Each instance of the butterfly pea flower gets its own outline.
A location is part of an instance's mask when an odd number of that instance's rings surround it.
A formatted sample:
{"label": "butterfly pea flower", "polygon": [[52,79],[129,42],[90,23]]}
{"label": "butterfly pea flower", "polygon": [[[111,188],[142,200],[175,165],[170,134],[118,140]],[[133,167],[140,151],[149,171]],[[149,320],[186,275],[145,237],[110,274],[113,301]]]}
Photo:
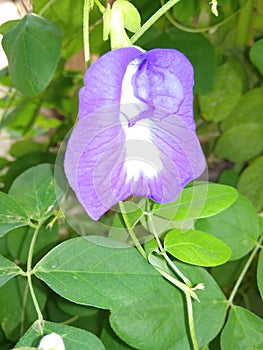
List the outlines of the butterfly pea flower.
{"label": "butterfly pea flower", "polygon": [[154,49],[144,53],[137,47],[129,47],[114,50],[105,54],[92,64],[85,74],[84,85],[79,94],[79,109],[78,120],[68,141],[64,162],[65,174],[78,199],[91,218],[97,220],[114,205],[131,196],[145,196],[158,203],[168,203],[175,200],[188,183],[202,174],[205,168],[205,159],[196,134],[193,113],[193,69],[191,64],[183,54],[174,49]]}

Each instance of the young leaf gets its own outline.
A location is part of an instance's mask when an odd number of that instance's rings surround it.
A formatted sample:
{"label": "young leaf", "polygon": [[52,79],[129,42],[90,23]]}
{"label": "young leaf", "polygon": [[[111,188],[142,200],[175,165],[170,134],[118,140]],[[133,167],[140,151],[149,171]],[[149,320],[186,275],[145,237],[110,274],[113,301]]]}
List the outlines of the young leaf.
{"label": "young leaf", "polygon": [[243,308],[238,306],[233,306],[230,312],[229,318],[223,330],[221,337],[221,350],[226,350],[233,349],[237,350],[252,349],[259,350],[263,348],[263,320],[251,312]]}
{"label": "young leaf", "polygon": [[49,83],[55,70],[59,59],[62,39],[62,34],[58,28],[51,22],[34,14],[28,14],[8,31],[4,35],[2,43],[9,62],[9,72],[14,86],[24,94],[28,96],[32,96],[42,93]]}
{"label": "young leaf", "polygon": [[[105,349],[101,341],[93,334],[85,330],[70,326],[51,322],[44,321],[42,325],[44,326],[44,335],[55,333],[62,337],[65,349],[76,350],[105,350]],[[16,345],[16,347],[31,346],[38,346],[41,338],[44,337],[40,329],[38,321],[36,321],[27,331],[19,341]]]}
{"label": "young leaf", "polygon": [[200,218],[212,216],[222,211],[231,205],[237,199],[237,192],[233,187],[212,183],[201,183],[194,186],[185,188],[175,202],[161,205],[157,204],[154,205],[154,214],[161,217],[174,220],[182,220]]}
{"label": "young leaf", "polygon": [[[13,183],[9,191],[9,192],[24,209],[28,215],[30,217],[35,220],[43,220],[51,216],[57,205],[61,195],[57,193],[56,195],[54,182],[53,167],[51,164],[42,164],[37,166],[30,168],[20,175]],[[57,194],[59,195],[57,200]]]}
{"label": "young leaf", "polygon": [[16,200],[6,193],[0,192],[0,237],[5,235],[8,232],[16,228],[28,225],[29,221],[29,217],[23,208]]}
{"label": "young leaf", "polygon": [[164,245],[166,250],[175,257],[180,260],[190,264],[204,266],[215,266],[220,265],[226,262],[230,258],[231,254],[231,249],[224,243],[218,239],[211,235],[200,231],[194,230],[190,230],[186,232],[182,232],[181,230],[171,230],[165,237]]}
{"label": "young leaf", "polygon": [[21,269],[14,263],[8,259],[0,255],[0,287],[6,283],[7,281],[21,273]]}
{"label": "young leaf", "polygon": [[36,266],[34,270],[36,276],[49,285],[52,289],[63,297],[79,304],[88,305],[109,309],[117,308],[131,303],[141,298],[156,289],[161,279],[160,275],[147,263],[133,247],[102,237],[89,236],[72,239],[62,243],[47,254]]}
{"label": "young leaf", "polygon": [[260,235],[259,218],[254,208],[248,200],[240,195],[233,205],[221,213],[213,217],[198,220],[195,225],[196,229],[212,234],[227,244],[231,248],[232,252],[231,260],[239,259],[245,255],[255,246],[257,238]]}
{"label": "young leaf", "polygon": [[262,299],[263,301],[263,249],[261,249],[259,256],[258,264],[257,269],[257,280],[258,288]]}
{"label": "young leaf", "polygon": [[[111,312],[110,321],[111,326],[115,333],[125,342],[136,349],[146,349],[157,350],[164,349],[175,350],[179,349],[188,350],[192,349],[192,345],[186,327],[187,322],[185,309],[184,296],[175,287],[165,280],[161,280],[159,284],[159,288],[152,293],[123,308],[116,309]],[[227,306],[224,295],[211,276],[204,269],[186,265],[181,263],[175,265],[195,284],[202,282],[205,284],[205,291],[196,291],[201,303],[195,302],[193,304],[196,333],[199,347],[209,343],[217,334],[220,330],[224,322]],[[152,336],[145,336],[149,334]]]}

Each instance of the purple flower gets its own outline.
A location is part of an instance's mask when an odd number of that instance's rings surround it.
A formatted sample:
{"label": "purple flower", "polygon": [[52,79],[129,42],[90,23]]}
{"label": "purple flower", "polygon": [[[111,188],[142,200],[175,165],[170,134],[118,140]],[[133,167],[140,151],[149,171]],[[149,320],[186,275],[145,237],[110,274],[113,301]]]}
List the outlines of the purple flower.
{"label": "purple flower", "polygon": [[89,215],[96,220],[115,204],[131,195],[148,197],[159,203],[167,203],[176,199],[185,185],[202,174],[205,168],[205,160],[195,130],[193,115],[193,69],[190,63],[182,53],[171,49],[155,49],[144,53],[136,47],[116,49],[106,54],[91,65],[84,78],[85,86],[80,90],[79,119],[69,139],[65,159],[65,172],[70,185],[76,193],[77,197]]}

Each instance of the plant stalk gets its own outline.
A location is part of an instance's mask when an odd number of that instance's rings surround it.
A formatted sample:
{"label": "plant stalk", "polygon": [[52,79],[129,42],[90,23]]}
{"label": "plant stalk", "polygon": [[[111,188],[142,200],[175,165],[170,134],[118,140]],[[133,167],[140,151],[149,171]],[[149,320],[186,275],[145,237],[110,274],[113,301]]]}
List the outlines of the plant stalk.
{"label": "plant stalk", "polygon": [[119,204],[120,209],[124,222],[131,237],[136,247],[143,257],[147,260],[147,258],[146,254],[135,233],[129,220],[127,213],[126,213],[124,205],[122,201],[120,201]]}

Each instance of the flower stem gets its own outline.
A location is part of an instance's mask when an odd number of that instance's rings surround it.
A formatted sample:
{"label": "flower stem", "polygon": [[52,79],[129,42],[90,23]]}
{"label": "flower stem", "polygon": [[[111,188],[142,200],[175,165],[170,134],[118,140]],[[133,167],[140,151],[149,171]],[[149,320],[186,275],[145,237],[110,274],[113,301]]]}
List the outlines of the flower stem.
{"label": "flower stem", "polygon": [[161,8],[152,15],[137,32],[132,36],[130,40],[133,45],[149,28],[173,6],[181,0],[169,0],[168,2],[164,4]]}
{"label": "flower stem", "polygon": [[254,259],[255,256],[260,248],[263,241],[263,235],[262,235],[256,245],[248,259],[238,278],[232,291],[228,300],[228,303],[230,307],[233,306],[233,301],[239,288],[241,283],[251,264]]}
{"label": "flower stem", "polygon": [[124,222],[131,237],[136,247],[143,257],[147,260],[147,257],[145,252],[138,239],[137,238],[135,233],[130,222],[127,214],[125,210],[124,204],[121,200],[119,203],[120,210],[124,221]]}
{"label": "flower stem", "polygon": [[38,318],[39,321],[43,321],[43,316],[38,302],[35,293],[32,282],[32,262],[35,245],[38,235],[40,229],[42,225],[42,224],[41,220],[36,227],[30,244],[27,262],[27,277],[29,289]]}
{"label": "flower stem", "polygon": [[84,50],[84,54],[86,65],[90,60],[90,55],[89,36],[89,20],[90,4],[90,0],[84,0],[83,15],[83,38]]}

